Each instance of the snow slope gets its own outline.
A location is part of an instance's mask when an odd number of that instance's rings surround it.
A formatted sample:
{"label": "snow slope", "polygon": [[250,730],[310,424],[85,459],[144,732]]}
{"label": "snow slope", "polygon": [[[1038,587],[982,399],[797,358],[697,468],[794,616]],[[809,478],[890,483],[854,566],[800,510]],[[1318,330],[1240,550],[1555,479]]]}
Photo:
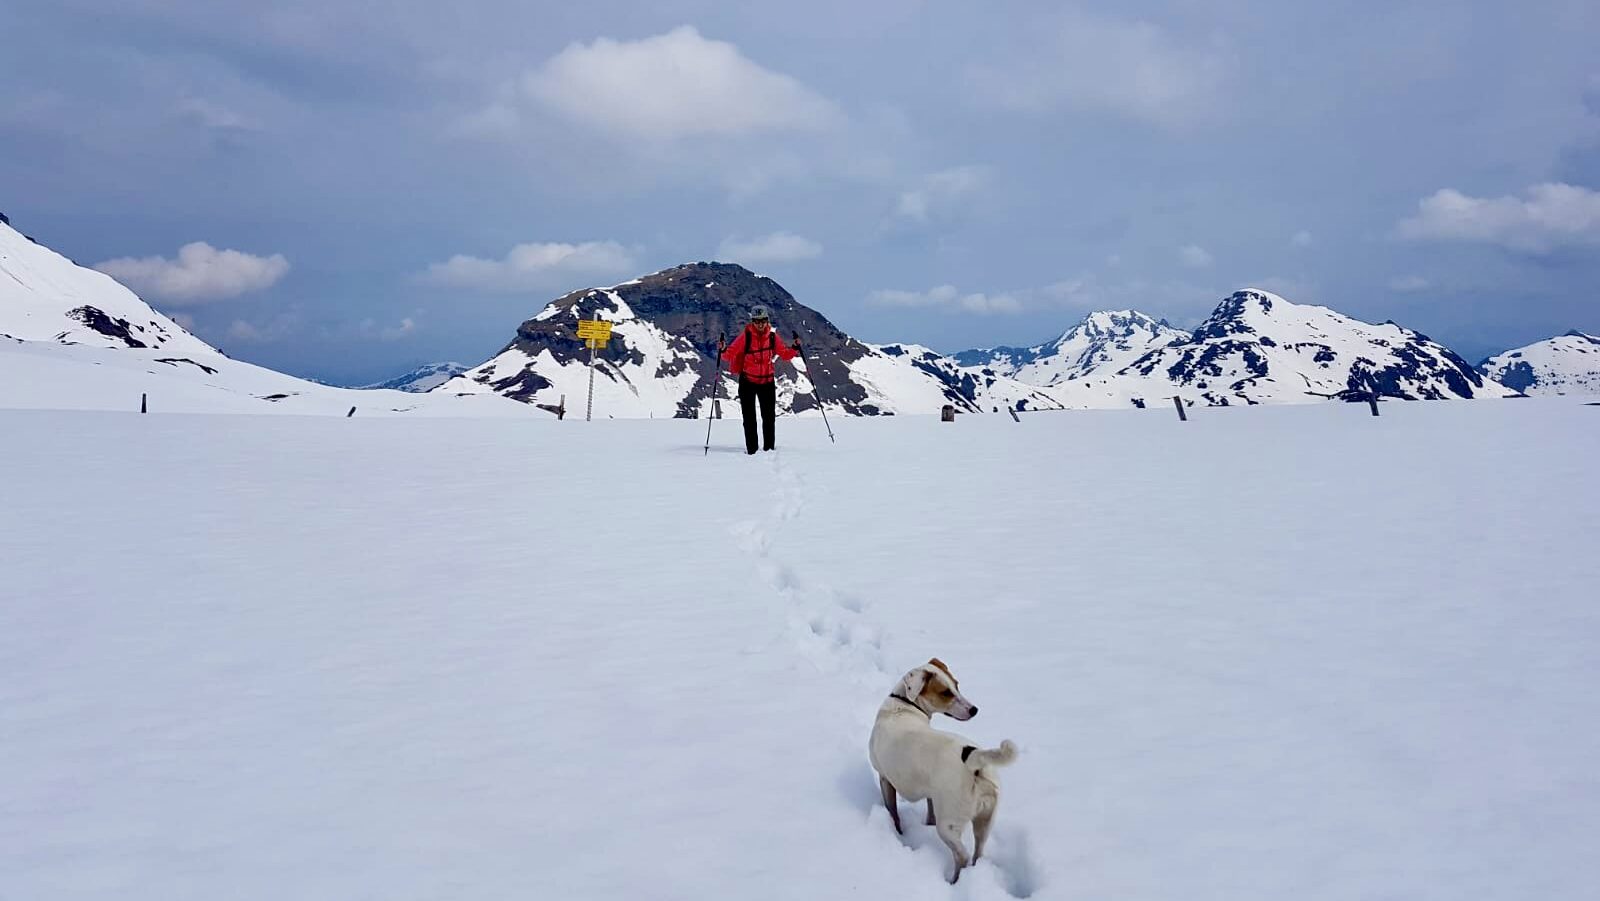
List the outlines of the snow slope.
{"label": "snow slope", "polygon": [[1563,335],[1491,356],[1479,364],[1479,372],[1511,388],[1530,395],[1590,394],[1600,393],[1600,337],[1573,330]]}
{"label": "snow slope", "polygon": [[137,411],[143,402],[152,413],[283,414],[346,416],[353,406],[357,416],[549,417],[549,413],[493,395],[464,397],[436,393],[418,394],[401,391],[334,388],[228,358],[192,352],[177,358],[158,351],[0,339],[0,409],[33,409]]}
{"label": "snow slope", "polygon": [[345,416],[353,406],[359,415],[542,416],[549,415],[498,397],[461,398],[446,394],[422,396],[399,391],[368,391],[334,388],[231,359],[178,326],[107,275],[82,267],[22,235],[0,220],[0,409],[138,410],[142,403],[161,412],[290,413]]}
{"label": "snow slope", "polygon": [[[744,458],[732,423],[716,423],[715,454],[702,456],[703,423],[243,417],[3,411],[0,610],[0,894],[20,899],[620,899],[1005,898],[1193,901],[1586,900],[1599,882],[1600,610],[1597,606],[1600,411],[1558,397],[1501,404],[1397,404],[1376,420],[1351,404],[1198,411],[1182,424],[1168,411],[1123,411],[835,421],[835,446],[814,420],[780,422],[780,453]],[[938,723],[982,743],[1017,740],[988,858],[949,888],[943,847],[908,806],[903,841],[889,828],[864,751],[873,712],[902,671],[938,654],[982,711],[971,723]]]}
{"label": "snow slope", "polygon": [[0,337],[106,347],[155,349],[168,356],[217,355],[217,351],[147,305],[132,292],[103,273],[80,266],[22,235],[5,221],[0,221]]}

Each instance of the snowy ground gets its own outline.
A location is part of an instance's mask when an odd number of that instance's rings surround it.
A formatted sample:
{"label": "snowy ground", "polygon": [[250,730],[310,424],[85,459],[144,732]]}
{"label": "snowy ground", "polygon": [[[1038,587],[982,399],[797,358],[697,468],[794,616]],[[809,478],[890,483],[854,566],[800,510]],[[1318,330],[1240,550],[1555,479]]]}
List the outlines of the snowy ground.
{"label": "snowy ground", "polygon": [[[1357,404],[1195,411],[1184,425],[1167,410],[835,422],[836,446],[817,420],[781,420],[782,453],[752,460],[735,451],[737,424],[720,421],[712,455],[702,457],[704,422],[388,419],[0,411],[6,463],[0,470],[0,899],[613,899],[922,898],[1227,899],[1588,899],[1600,881],[1600,698],[1599,407],[1543,400],[1387,404],[1378,420]],[[946,851],[908,807],[906,839],[893,836],[864,753],[872,714],[898,674],[937,654],[983,713],[955,729],[985,745],[1013,737],[1024,755],[1008,770],[990,857],[948,888]]]}

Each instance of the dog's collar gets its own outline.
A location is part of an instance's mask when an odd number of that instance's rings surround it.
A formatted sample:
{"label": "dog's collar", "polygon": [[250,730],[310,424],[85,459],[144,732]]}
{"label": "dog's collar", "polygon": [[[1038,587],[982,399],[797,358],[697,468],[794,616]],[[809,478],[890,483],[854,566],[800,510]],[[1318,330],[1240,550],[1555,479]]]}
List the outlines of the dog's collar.
{"label": "dog's collar", "polygon": [[910,706],[918,712],[923,714],[931,720],[931,714],[924,710],[919,706],[902,695],[898,694],[891,694],[889,698],[900,701]]}

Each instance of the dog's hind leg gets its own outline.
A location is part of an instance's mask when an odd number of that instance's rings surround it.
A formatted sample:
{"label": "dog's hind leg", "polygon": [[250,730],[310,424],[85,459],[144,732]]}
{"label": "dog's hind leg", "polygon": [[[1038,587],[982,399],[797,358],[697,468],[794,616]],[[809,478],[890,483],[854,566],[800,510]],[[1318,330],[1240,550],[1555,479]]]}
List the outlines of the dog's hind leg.
{"label": "dog's hind leg", "polygon": [[974,852],[972,860],[975,862],[982,857],[994,814],[994,807],[990,806],[989,808],[981,812],[973,820],[974,840]]}
{"label": "dog's hind leg", "polygon": [[932,826],[936,826],[936,820],[932,798],[927,799],[927,809],[925,825]]}
{"label": "dog's hind leg", "polygon": [[891,818],[895,829],[898,834],[904,834],[897,806],[897,794],[895,789],[886,778],[880,776],[880,785],[883,802]]}
{"label": "dog's hind leg", "polygon": [[968,858],[962,843],[962,834],[965,828],[965,824],[954,824],[947,822],[941,822],[935,830],[953,854],[954,869],[950,881],[951,885],[958,881],[961,870],[968,865]]}

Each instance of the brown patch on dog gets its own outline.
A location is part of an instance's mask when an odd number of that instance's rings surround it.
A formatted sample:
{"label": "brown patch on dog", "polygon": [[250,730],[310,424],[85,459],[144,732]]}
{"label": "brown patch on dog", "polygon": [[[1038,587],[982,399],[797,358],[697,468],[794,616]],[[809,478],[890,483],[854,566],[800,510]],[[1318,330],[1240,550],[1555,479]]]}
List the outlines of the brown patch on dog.
{"label": "brown patch on dog", "polygon": [[931,658],[928,665],[934,666],[943,671],[946,676],[949,677],[953,685],[959,688],[959,682],[953,675],[946,664],[940,658]]}
{"label": "brown patch on dog", "polygon": [[941,711],[948,709],[954,701],[955,695],[953,688],[938,677],[932,677],[927,680],[919,693],[919,697],[925,699],[929,707]]}

